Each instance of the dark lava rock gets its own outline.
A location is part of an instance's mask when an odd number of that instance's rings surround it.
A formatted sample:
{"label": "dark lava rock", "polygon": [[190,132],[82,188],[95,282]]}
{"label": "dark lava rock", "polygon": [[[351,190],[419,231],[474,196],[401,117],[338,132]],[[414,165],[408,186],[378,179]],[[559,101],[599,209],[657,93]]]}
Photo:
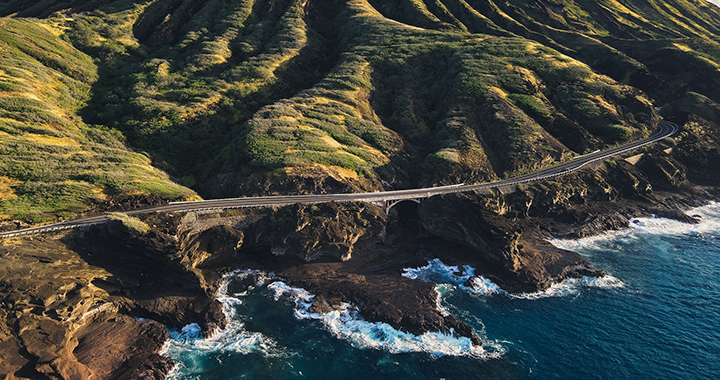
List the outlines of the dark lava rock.
{"label": "dark lava rock", "polygon": [[512,292],[526,292],[546,289],[553,283],[568,277],[576,277],[582,275],[602,275],[602,271],[594,267],[577,253],[557,248],[524,232],[518,224],[487,211],[480,199],[473,195],[452,195],[434,197],[425,201],[420,208],[420,217],[427,231],[436,236],[474,248],[477,256],[467,263],[476,267],[487,267],[487,263],[491,263],[493,270],[492,274],[499,279],[503,288]]}

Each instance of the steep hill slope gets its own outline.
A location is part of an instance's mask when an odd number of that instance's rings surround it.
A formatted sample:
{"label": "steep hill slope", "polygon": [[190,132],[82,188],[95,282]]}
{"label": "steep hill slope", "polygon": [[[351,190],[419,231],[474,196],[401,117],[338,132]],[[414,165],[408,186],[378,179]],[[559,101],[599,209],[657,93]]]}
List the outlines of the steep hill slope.
{"label": "steep hill slope", "polygon": [[57,36],[61,31],[46,23],[12,19],[0,19],[0,143],[0,214],[4,218],[14,217],[36,222],[62,217],[71,217],[110,196],[126,194],[151,194],[172,199],[191,197],[194,192],[174,184],[165,173],[153,167],[147,157],[129,150],[123,143],[124,139],[118,132],[103,127],[86,125],[76,113],[90,97],[90,84],[97,79],[97,69],[91,58],[77,50]]}
{"label": "steep hill slope", "polygon": [[[372,190],[495,179],[551,164],[579,154],[649,134],[658,119],[652,108],[682,98],[689,90],[718,101],[720,94],[717,38],[720,10],[704,2],[606,1],[526,1],[507,3],[488,1],[395,0],[382,2],[317,0],[199,1],[161,0],[155,1],[43,2],[29,7],[23,2],[6,3],[4,13],[50,17],[40,23],[62,25],[65,39],[97,59],[99,77],[82,112],[83,121],[121,132],[132,147],[149,153],[155,165],[207,197],[296,192]],[[8,184],[26,180],[6,175]],[[22,212],[5,212],[22,218]]]}
{"label": "steep hill slope", "polygon": [[[387,190],[442,184],[481,182],[515,175],[651,134],[661,116],[682,126],[682,132],[672,140],[644,149],[630,162],[619,159],[546,182],[485,193],[454,194],[398,205],[386,216],[385,209],[373,204],[334,204],[226,211],[218,214],[150,215],[143,221],[124,219],[88,231],[0,241],[0,257],[4,262],[0,285],[0,375],[34,378],[164,377],[173,364],[156,353],[168,335],[159,323],[138,321],[131,317],[151,318],[177,328],[196,321],[206,334],[222,324],[222,314],[213,298],[222,272],[238,268],[263,268],[315,293],[317,311],[351,301],[366,320],[386,322],[408,332],[443,331],[476,339],[469,325],[437,309],[434,285],[401,277],[399,272],[435,256],[452,265],[469,265],[510,292],[538,291],[566,278],[604,273],[578,254],[554,248],[544,241],[551,236],[578,237],[627,226],[630,216],[654,214],[695,221],[676,209],[718,196],[720,148],[720,9],[702,0],[144,0],[8,0],[0,6],[0,92],[0,229],[180,198]],[[116,350],[102,350],[109,336],[117,337]]]}

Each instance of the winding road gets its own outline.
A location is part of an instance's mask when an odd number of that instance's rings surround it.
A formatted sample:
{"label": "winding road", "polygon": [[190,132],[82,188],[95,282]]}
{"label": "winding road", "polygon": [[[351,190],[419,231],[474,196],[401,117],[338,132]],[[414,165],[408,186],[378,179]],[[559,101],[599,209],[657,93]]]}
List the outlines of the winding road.
{"label": "winding road", "polygon": [[[548,179],[576,171],[591,163],[603,160],[656,142],[675,134],[680,129],[676,124],[665,121],[661,121],[657,132],[650,137],[609,149],[579,156],[570,161],[507,179],[487,183],[467,185],[462,184],[438,187],[389,191],[366,193],[302,195],[250,197],[181,202],[175,202],[157,207],[128,211],[123,214],[130,215],[144,214],[156,212],[185,212],[205,210],[273,206],[277,205],[306,204],[359,201],[372,202],[384,202],[411,199],[416,200],[442,194],[457,193],[511,186]],[[0,238],[4,238],[77,228],[106,222],[112,218],[104,214],[99,216],[87,217],[58,223],[5,232],[0,233]]]}

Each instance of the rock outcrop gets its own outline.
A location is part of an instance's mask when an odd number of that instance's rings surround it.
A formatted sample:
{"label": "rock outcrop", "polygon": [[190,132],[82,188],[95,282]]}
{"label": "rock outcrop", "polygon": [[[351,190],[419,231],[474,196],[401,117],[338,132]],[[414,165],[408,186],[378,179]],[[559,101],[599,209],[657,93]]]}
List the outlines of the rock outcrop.
{"label": "rock outcrop", "polygon": [[[0,333],[3,337],[0,349],[0,375],[24,378],[103,379],[163,378],[172,367],[172,361],[157,354],[168,337],[164,324],[172,328],[180,328],[189,323],[198,323],[206,334],[223,327],[225,322],[220,303],[213,297],[217,286],[206,281],[185,258],[175,239],[178,218],[170,215],[159,227],[160,219],[151,217],[145,220],[152,225],[150,232],[143,235],[116,222],[59,237],[41,236],[18,239],[8,239],[0,243],[0,303],[2,310],[0,317]],[[156,321],[140,320],[136,317],[152,318]]]}
{"label": "rock outcrop", "polygon": [[[578,277],[583,275],[603,276],[602,270],[596,268],[577,253],[559,249],[538,239],[530,232],[524,231],[525,226],[502,217],[483,207],[483,198],[476,195],[448,195],[424,201],[419,210],[420,217],[425,228],[430,234],[474,248],[477,257],[468,264],[481,268],[482,274],[498,279],[502,288],[515,292],[531,292],[545,289],[554,283],[569,277]],[[529,198],[520,203],[519,213],[527,214]]]}
{"label": "rock outcrop", "polygon": [[[395,206],[388,215],[377,204],[353,203],[284,206],[271,209],[248,209],[175,215],[149,214],[137,222],[121,219],[99,226],[54,237],[50,235],[8,239],[0,245],[0,300],[4,313],[0,314],[1,356],[0,373],[18,377],[95,378],[163,378],[173,363],[157,354],[168,335],[164,326],[175,328],[197,322],[206,335],[225,326],[220,303],[214,299],[222,274],[237,267],[270,270],[293,286],[300,286],[317,295],[312,310],[326,312],[345,302],[353,303],[366,320],[386,323],[415,335],[436,330],[478,340],[470,326],[438,309],[434,284],[399,276],[403,268],[420,266],[436,256],[451,265],[468,264],[512,293],[542,290],[568,277],[603,276],[603,272],[576,253],[555,248],[545,241],[550,236],[581,237],[627,226],[629,217],[653,214],[692,223],[697,221],[678,209],[712,198],[713,194],[686,181],[684,158],[672,158],[662,146],[648,152],[636,166],[620,160],[547,182],[522,186],[507,194],[496,192],[445,195],[426,199],[419,205],[409,202]],[[660,167],[667,176],[656,175]]]}
{"label": "rock outcrop", "polygon": [[[677,12],[639,5],[632,10],[645,22],[631,23],[612,6],[598,7],[594,0],[576,0],[568,12],[530,2],[459,2],[463,6],[439,6],[435,0],[269,0],[263,1],[155,0],[129,7],[124,1],[13,0],[0,4],[0,14],[36,17],[60,16],[49,20],[8,18],[0,19],[0,64],[3,68],[0,140],[0,229],[11,229],[83,213],[122,211],[196,196],[191,187],[207,198],[265,195],[365,192],[458,183],[479,183],[520,174],[651,134],[661,115],[683,127],[677,137],[643,149],[632,163],[619,158],[552,180],[489,192],[447,195],[395,206],[388,215],[378,205],[359,203],[304,205],[173,215],[146,215],[139,221],[116,214],[114,222],[80,231],[0,241],[0,378],[164,378],[173,362],[157,354],[171,329],[197,322],[206,336],[226,325],[221,306],[215,297],[222,274],[237,268],[265,269],[317,295],[312,310],[327,311],[350,301],[364,318],[416,334],[431,331],[453,332],[479,342],[468,325],[438,309],[434,284],[402,277],[402,270],[438,258],[451,265],[471,265],[510,292],[534,292],[569,277],[604,275],[581,255],[548,245],[550,237],[578,238],[627,227],[630,217],[652,214],[694,223],[681,209],[717,198],[720,181],[720,61],[714,41],[720,33],[719,10],[701,2],[676,2]],[[693,22],[678,22],[679,13]]]}

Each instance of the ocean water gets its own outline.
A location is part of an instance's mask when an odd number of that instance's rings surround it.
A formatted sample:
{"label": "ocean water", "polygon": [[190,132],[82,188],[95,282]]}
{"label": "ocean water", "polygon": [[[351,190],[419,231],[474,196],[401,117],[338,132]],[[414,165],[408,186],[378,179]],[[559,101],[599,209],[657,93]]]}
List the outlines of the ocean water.
{"label": "ocean water", "polygon": [[[488,280],[474,275],[475,267],[455,268],[434,259],[422,268],[407,268],[402,275],[437,283],[439,311],[452,314],[474,327],[484,344],[478,348],[467,340],[441,334],[410,335],[385,324],[362,321],[353,305],[347,304],[328,314],[312,314],[308,309],[313,296],[302,289],[292,288],[273,275],[255,271],[240,271],[228,275],[220,294],[230,326],[203,340],[195,324],[174,332],[162,351],[177,361],[170,378],[179,379],[539,379],[720,379],[720,205],[716,204],[689,211],[702,217],[700,225],[689,225],[665,219],[639,218],[626,230],[580,241],[554,241],[557,246],[578,251],[610,275],[601,279],[587,278],[567,280],[541,293],[509,294]],[[462,286],[470,278],[473,286]]]}

